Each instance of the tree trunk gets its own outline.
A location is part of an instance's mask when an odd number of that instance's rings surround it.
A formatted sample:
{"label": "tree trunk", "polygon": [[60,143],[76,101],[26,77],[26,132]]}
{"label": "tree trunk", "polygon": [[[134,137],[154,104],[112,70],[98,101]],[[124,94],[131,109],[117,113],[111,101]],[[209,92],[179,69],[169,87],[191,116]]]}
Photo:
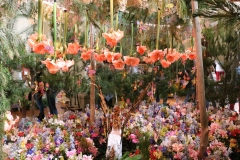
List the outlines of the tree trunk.
{"label": "tree trunk", "polygon": [[[95,120],[95,75],[92,75],[91,81],[90,92],[90,122],[92,125]],[[94,46],[93,47],[94,41],[94,32],[93,28],[94,29],[92,24],[91,23],[90,30],[90,46],[91,50]],[[94,56],[94,52],[92,52],[91,55],[91,70],[95,70],[96,68]]]}
{"label": "tree trunk", "polygon": [[[195,41],[194,41],[196,49],[196,71],[197,75],[196,79],[197,95],[197,105],[199,106],[200,114],[201,129],[200,146],[198,154],[198,159],[200,160],[204,159],[204,152],[205,154],[207,149],[208,143],[208,117],[206,111],[205,89],[204,78],[203,63],[202,54],[201,35],[201,30],[200,26],[199,17],[195,17],[194,19],[193,17],[194,31],[194,35]],[[198,8],[198,2],[193,0],[192,1],[192,12],[195,12]]]}

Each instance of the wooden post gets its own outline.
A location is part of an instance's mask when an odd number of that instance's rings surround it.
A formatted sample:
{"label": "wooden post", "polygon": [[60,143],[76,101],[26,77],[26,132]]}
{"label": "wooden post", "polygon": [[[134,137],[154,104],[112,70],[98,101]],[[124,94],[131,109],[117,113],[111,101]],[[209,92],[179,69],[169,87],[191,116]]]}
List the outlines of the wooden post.
{"label": "wooden post", "polygon": [[[204,78],[203,63],[202,54],[201,35],[201,31],[199,17],[195,17],[194,19],[193,17],[194,31],[194,39],[195,39],[194,43],[196,48],[196,77],[197,97],[197,105],[199,106],[200,114],[201,129],[200,146],[198,154],[198,159],[200,160],[204,159],[204,155],[206,152],[208,144],[208,117],[206,112],[206,108],[205,89]],[[193,0],[192,1],[192,12],[195,12],[198,8],[198,2]]]}
{"label": "wooden post", "polygon": [[[95,75],[92,75],[90,87],[90,124],[94,124],[93,123],[95,120],[95,84],[94,86],[95,82]],[[90,48],[93,49],[94,45],[94,28],[92,24],[90,26]],[[96,64],[94,57],[94,52],[92,52],[91,55],[91,70],[96,70],[96,66],[95,62]]]}

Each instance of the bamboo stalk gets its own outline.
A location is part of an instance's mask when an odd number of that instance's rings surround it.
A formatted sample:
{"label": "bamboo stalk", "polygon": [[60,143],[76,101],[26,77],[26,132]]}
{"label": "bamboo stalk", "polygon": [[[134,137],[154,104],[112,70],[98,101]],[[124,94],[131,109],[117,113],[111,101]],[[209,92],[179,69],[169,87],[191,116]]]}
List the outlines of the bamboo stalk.
{"label": "bamboo stalk", "polygon": [[38,0],[38,40],[41,41],[42,40],[42,36],[43,24],[43,10],[42,3],[43,5],[42,0]]}
{"label": "bamboo stalk", "polygon": [[156,40],[156,50],[158,50],[159,41],[160,27],[160,14],[161,16],[160,8],[158,8],[158,18],[157,29],[157,33],[156,37],[157,35]]}
{"label": "bamboo stalk", "polygon": [[57,7],[56,0],[54,0],[53,11],[53,19],[54,33],[54,38],[53,36],[54,44],[54,59],[56,59],[56,50],[57,44],[56,46],[57,36],[57,30],[56,15],[56,9]]}
{"label": "bamboo stalk", "polygon": [[[200,22],[199,17],[195,17],[194,19],[193,17],[194,31],[194,35],[195,41],[194,41],[196,49],[196,73],[196,78],[197,84],[196,82],[197,92],[196,90],[197,98],[197,105],[199,106],[200,114],[201,129],[200,146],[198,154],[198,159],[202,160],[203,158],[204,160],[204,153],[206,153],[208,144],[208,116],[206,112],[206,106],[205,93],[204,74],[203,67],[202,52],[201,37],[201,33]],[[193,0],[192,1],[192,11],[195,12],[198,8],[198,2]]]}
{"label": "bamboo stalk", "polygon": [[[90,94],[90,124],[93,124],[95,120],[95,84],[94,86],[95,82],[95,75],[93,75],[91,79]],[[93,48],[94,42],[94,29],[92,24],[90,27],[90,48]],[[94,56],[94,52],[92,52],[91,55],[91,69],[94,70],[96,69],[95,61]]]}

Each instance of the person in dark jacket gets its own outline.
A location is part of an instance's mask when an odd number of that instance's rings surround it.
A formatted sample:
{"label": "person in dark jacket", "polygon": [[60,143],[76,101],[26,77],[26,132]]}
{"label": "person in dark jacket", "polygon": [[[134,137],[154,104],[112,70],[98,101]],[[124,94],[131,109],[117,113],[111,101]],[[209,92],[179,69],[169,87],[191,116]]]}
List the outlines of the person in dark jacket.
{"label": "person in dark jacket", "polygon": [[56,91],[51,88],[49,84],[50,83],[46,83],[45,85],[46,91],[46,96],[50,112],[50,114],[55,115],[59,114],[58,113],[56,106],[56,101],[55,103],[56,95]]}
{"label": "person in dark jacket", "polygon": [[41,80],[41,82],[36,82],[36,84],[35,93],[33,95],[36,103],[40,111],[38,116],[37,117],[39,121],[42,121],[43,120],[45,116],[44,115],[44,105],[42,101],[42,97],[44,93],[44,84]]}
{"label": "person in dark jacket", "polygon": [[157,71],[156,74],[155,80],[156,88],[155,96],[156,102],[160,102],[160,98],[164,99],[163,100],[163,105],[167,105],[167,102],[169,90],[169,86],[168,81],[169,83],[168,76],[167,78],[163,70],[159,70],[161,71]]}

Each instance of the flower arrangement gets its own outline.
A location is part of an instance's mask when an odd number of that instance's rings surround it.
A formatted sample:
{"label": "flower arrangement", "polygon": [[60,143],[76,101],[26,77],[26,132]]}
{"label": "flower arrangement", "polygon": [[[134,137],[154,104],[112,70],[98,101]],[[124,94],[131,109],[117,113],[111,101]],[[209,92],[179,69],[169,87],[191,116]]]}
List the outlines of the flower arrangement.
{"label": "flower arrangement", "polygon": [[[5,134],[4,141],[3,150],[10,159],[19,159],[23,158],[32,159],[38,159],[36,158],[46,159],[50,157],[54,158],[83,159],[92,159],[99,156],[104,157],[107,148],[106,141],[106,136],[103,125],[104,113],[100,110],[96,108],[96,120],[94,124],[90,126],[89,119],[89,112],[74,112],[68,111],[58,117],[50,116],[45,118],[42,123],[27,121],[24,125],[17,127],[12,127],[12,131]],[[148,159],[155,160],[160,160],[165,158],[178,159],[197,159],[198,150],[200,145],[200,124],[198,121],[198,116],[199,112],[196,107],[189,103],[185,104],[178,103],[168,108],[156,103],[147,103],[143,101],[131,116],[124,129],[122,139],[124,156],[130,157],[148,155]],[[217,157],[226,158],[239,153],[239,125],[234,123],[240,118],[231,118],[235,114],[228,110],[226,111],[219,110],[216,114],[209,110],[209,119],[211,123],[209,126],[209,145],[206,156],[210,158]],[[118,108],[109,116],[114,118],[111,123],[114,128],[119,128],[120,123],[124,121],[124,117],[119,119],[120,108]],[[121,108],[122,115],[130,111],[126,108]],[[224,114],[229,111],[228,117]]]}

